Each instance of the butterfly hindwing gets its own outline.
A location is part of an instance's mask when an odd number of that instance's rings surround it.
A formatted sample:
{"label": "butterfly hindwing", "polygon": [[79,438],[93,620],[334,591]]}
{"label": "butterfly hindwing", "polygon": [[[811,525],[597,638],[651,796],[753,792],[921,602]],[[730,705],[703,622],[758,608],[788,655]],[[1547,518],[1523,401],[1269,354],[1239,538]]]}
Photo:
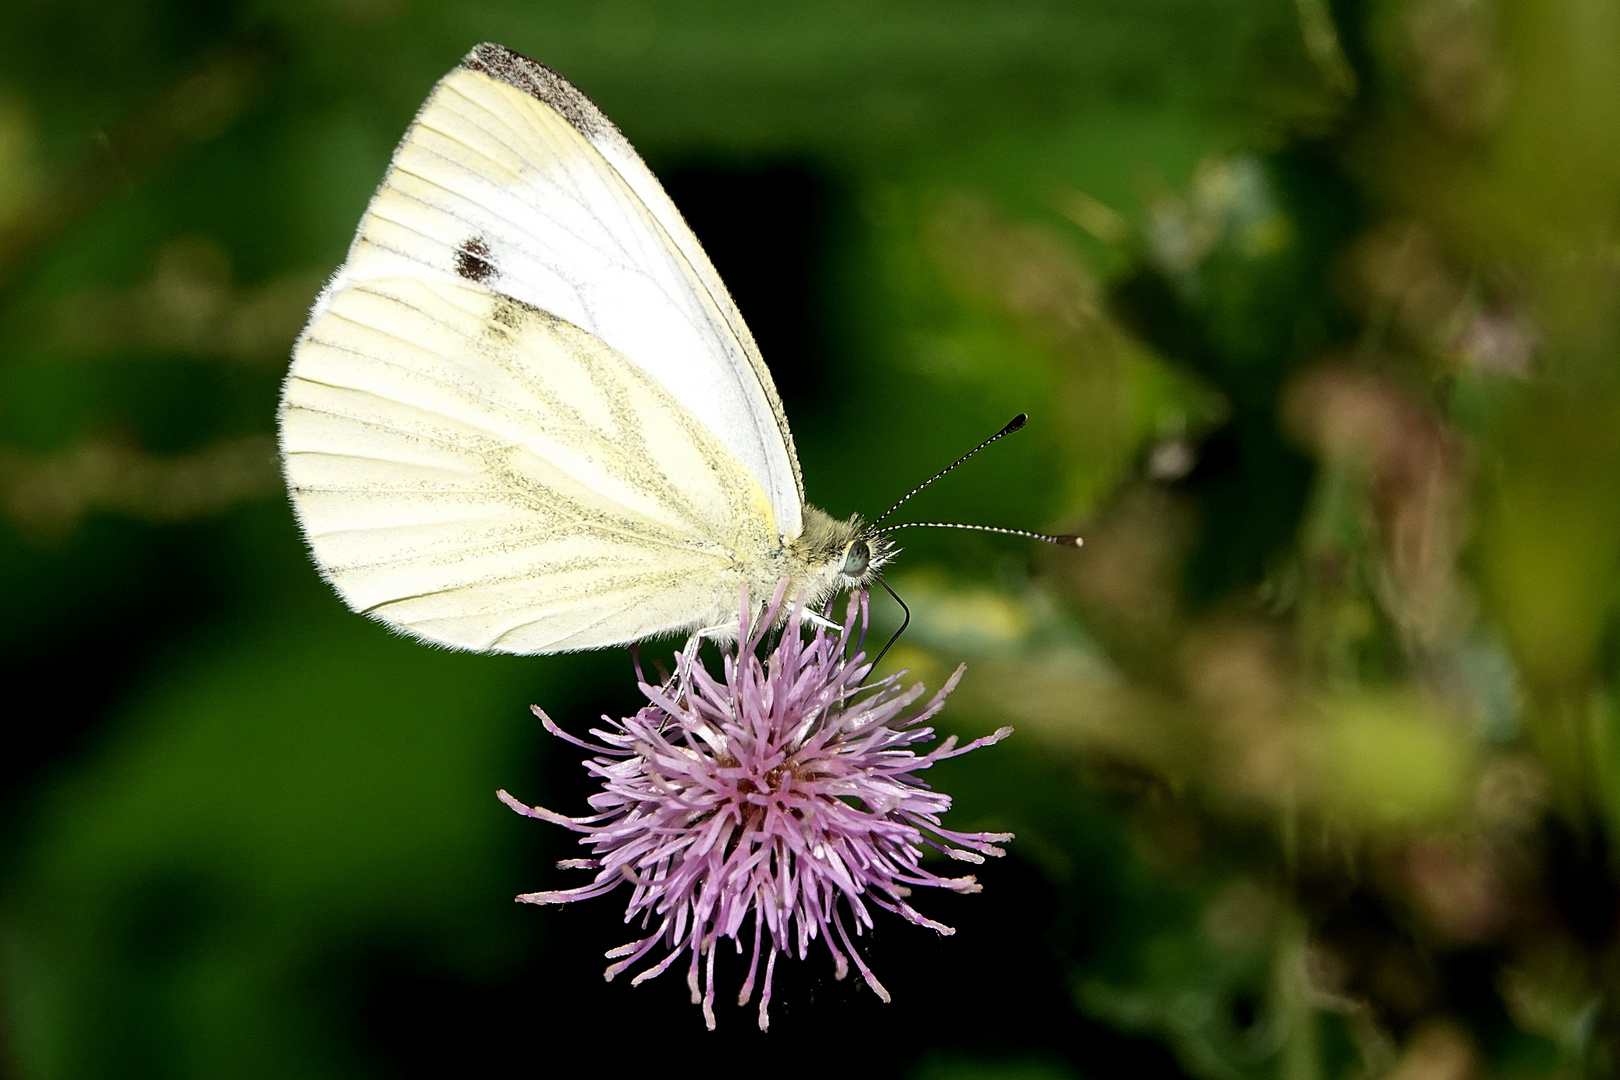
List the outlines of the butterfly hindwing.
{"label": "butterfly hindwing", "polygon": [[483,285],[412,277],[361,281],[331,292],[299,341],[282,406],[282,447],[289,485],[315,558],[350,606],[431,641],[469,649],[531,653],[598,647],[688,628],[709,617],[718,597],[736,594],[739,554],[766,552],[776,545],[776,526],[765,493],[726,446],[660,383],[590,332]]}

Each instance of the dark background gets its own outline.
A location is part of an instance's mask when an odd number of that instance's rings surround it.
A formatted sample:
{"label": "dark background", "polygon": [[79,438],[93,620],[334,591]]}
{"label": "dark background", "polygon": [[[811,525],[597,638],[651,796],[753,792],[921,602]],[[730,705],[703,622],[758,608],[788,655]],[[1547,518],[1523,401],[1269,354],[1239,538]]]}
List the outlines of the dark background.
{"label": "dark background", "polygon": [[[0,661],[8,721],[0,762],[0,1076],[33,1078],[534,1075],[580,1055],[603,1075],[750,1072],[1035,1080],[1130,1077],[1451,1080],[1614,1075],[1620,1025],[1613,836],[1620,804],[1615,614],[1620,525],[1620,9],[1597,0],[905,0],[771,3],[322,1],[85,3],[8,0],[0,8]],[[913,898],[955,937],[881,921],[866,953],[895,1001],[833,978],[825,955],[780,966],[770,1034],[729,1004],[709,1034],[676,972],[641,988],[601,981],[602,952],[628,937],[613,897],[562,909],[512,905],[513,894],[573,884],[571,836],[502,808],[493,790],[576,813],[591,790],[574,752],[537,729],[530,702],[572,728],[638,707],[626,652],[530,659],[458,655],[414,645],[343,609],[303,553],[276,471],[272,419],[289,348],[408,122],[434,82],[479,40],[495,40],[552,65],[596,99],[663,178],[749,319],[787,405],[812,501],[837,515],[871,513],[1024,409],[1031,425],[907,507],[919,517],[1083,532],[1079,553],[960,532],[910,532],[891,577],[917,618],[890,658],[930,684],[969,663],[941,726],[970,738],[1011,722],[1015,737],[930,774],[956,801],[950,824],[1019,834],[978,895]]]}

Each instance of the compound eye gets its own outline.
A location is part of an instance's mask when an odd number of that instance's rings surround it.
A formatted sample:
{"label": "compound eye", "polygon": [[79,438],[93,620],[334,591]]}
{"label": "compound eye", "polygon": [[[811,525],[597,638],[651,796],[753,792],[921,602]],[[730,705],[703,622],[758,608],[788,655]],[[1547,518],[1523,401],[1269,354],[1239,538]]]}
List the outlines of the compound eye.
{"label": "compound eye", "polygon": [[852,578],[861,576],[867,571],[871,555],[870,548],[866,540],[858,539],[847,546],[842,574]]}

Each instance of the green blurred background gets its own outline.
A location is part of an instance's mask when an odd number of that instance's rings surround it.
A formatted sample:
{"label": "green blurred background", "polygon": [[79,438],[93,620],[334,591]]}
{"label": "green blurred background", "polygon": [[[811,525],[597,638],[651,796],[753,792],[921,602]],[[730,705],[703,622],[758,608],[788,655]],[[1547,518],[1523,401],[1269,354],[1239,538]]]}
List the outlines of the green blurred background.
{"label": "green blurred background", "polygon": [[[34,1079],[554,1075],[577,1053],[608,1074],[768,1069],[773,1075],[1334,1080],[1608,1077],[1620,1072],[1620,713],[1620,368],[1620,7],[1600,0],[831,0],[812,3],[5,0],[0,9],[0,655],[9,720],[0,760],[0,1076]],[[638,988],[602,984],[600,952],[624,939],[614,899],[557,910],[513,906],[513,894],[574,883],[572,837],[500,807],[494,789],[576,813],[590,789],[575,752],[537,732],[531,701],[573,729],[637,704],[627,654],[482,658],[419,647],[343,610],[303,553],[275,469],[272,417],[289,347],[415,109],[437,79],[477,41],[496,40],[554,66],[596,99],[661,175],[735,293],[778,379],[817,505],[871,513],[1022,409],[1031,426],[908,506],[920,517],[1082,531],[1079,553],[962,533],[912,533],[891,578],[918,617],[890,658],[933,684],[967,660],[943,727],[970,736],[1012,722],[1014,739],[935,770],[958,827],[1019,834],[978,895],[917,898],[955,937],[884,922],[867,949],[895,1003],[833,979],[824,956],[783,968],[768,1036],[730,1006],[709,1035],[675,975]]]}

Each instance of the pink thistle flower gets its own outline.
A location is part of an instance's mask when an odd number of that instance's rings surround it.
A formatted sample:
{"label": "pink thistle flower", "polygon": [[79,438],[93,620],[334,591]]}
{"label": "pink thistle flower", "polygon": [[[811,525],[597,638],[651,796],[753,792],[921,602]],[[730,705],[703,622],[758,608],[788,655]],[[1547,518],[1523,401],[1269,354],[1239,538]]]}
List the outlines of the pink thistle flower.
{"label": "pink thistle flower", "polygon": [[724,657],[723,682],[686,656],[678,657],[676,679],[666,688],[639,682],[650,703],[633,716],[592,731],[602,745],[592,745],[563,732],[536,706],[533,711],[551,733],[595,754],[585,767],[602,780],[604,790],[588,799],[594,814],[577,818],[526,805],[501,790],[498,797],[520,813],[577,831],[592,857],[562,861],[560,867],[596,870],[594,882],[577,888],[520,895],[520,902],[544,904],[584,900],[630,884],[626,923],[639,918],[647,936],[607,952],[609,981],[664,945],[668,953],[634,977],[632,986],[659,975],[686,955],[691,994],[712,1031],[715,955],[721,939],[731,939],[740,955],[751,922],[751,954],[738,1005],[749,1003],[763,950],[766,956],[757,1022],[765,1030],[777,958],[784,953],[804,959],[817,938],[826,943],[840,980],[853,964],[885,1003],[890,996],[854,947],[851,936],[872,927],[874,907],[947,935],[955,931],[918,913],[906,899],[917,885],[970,893],[982,888],[972,876],[942,878],[920,864],[925,846],[970,864],[1005,853],[994,845],[1012,834],[956,832],[940,824],[951,798],[930,789],[916,774],[935,763],[1002,740],[1010,727],[959,747],[954,736],[921,753],[935,732],[922,724],[937,714],[962,674],[962,667],[917,712],[901,715],[926,692],[921,683],[903,689],[899,674],[863,685],[871,667],[862,651],[868,614],[866,594],[851,598],[842,628],[801,634],[803,610],[797,607],[763,660],[758,653],[783,604],[782,588],[756,620],[743,597],[738,647]]}

